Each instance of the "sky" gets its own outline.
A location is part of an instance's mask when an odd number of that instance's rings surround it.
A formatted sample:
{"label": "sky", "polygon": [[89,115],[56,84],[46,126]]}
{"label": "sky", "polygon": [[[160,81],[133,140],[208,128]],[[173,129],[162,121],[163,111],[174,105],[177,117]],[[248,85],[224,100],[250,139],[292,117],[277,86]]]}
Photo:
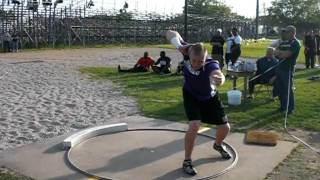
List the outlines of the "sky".
{"label": "sky", "polygon": [[[226,4],[230,6],[234,12],[236,12],[241,15],[248,17],[255,17],[256,15],[256,0],[224,0]],[[269,6],[270,8],[271,2],[273,0],[260,0],[260,13],[263,14],[264,14],[264,7],[268,8]]]}
{"label": "sky", "polygon": [[[150,12],[157,12],[161,14],[181,13],[184,5],[184,0],[93,0],[95,3],[95,8],[102,9],[120,9],[126,1],[129,5],[129,11],[134,9],[138,9],[140,11],[146,11],[146,8]],[[241,15],[248,17],[255,17],[256,9],[256,0],[220,0],[231,7],[233,11]],[[269,7],[272,0],[260,0],[260,11],[262,15],[264,7]],[[74,3],[83,1],[85,0],[73,0]],[[72,0],[65,0],[65,3],[72,1]]]}

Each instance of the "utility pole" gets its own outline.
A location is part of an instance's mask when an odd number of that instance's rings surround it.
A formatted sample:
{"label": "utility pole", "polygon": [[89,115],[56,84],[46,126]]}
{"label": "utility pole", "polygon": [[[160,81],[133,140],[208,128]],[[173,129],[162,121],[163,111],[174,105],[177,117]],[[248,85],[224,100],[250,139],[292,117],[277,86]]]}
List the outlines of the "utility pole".
{"label": "utility pole", "polygon": [[184,40],[187,41],[188,35],[188,0],[185,0],[184,15]]}
{"label": "utility pole", "polygon": [[255,39],[257,40],[259,36],[259,0],[257,0],[256,5],[256,34]]}

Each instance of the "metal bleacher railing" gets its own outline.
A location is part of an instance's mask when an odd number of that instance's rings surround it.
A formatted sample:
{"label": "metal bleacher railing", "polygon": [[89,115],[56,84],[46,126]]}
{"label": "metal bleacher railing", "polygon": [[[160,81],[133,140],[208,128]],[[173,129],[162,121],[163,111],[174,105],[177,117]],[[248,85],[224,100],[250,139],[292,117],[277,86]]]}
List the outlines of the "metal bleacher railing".
{"label": "metal bleacher railing", "polygon": [[[179,14],[161,15],[155,12],[140,12],[136,10],[128,12],[125,5],[123,9],[118,10],[114,9],[102,9],[92,8],[95,2],[91,0],[83,1],[77,1],[67,4],[59,0],[54,1],[48,0],[36,1],[38,0],[2,0],[0,12],[0,34],[2,38],[5,33],[15,34],[19,37],[21,46],[27,48],[33,48],[80,45],[104,44],[119,43],[165,43],[164,32],[170,29],[183,32],[184,28],[184,21],[183,14]],[[239,29],[242,36],[246,38],[254,37],[255,30],[253,21],[248,19],[228,18],[219,16],[211,17],[192,14],[188,14],[188,33],[189,41],[208,41],[216,28],[221,28],[225,30],[235,27]]]}

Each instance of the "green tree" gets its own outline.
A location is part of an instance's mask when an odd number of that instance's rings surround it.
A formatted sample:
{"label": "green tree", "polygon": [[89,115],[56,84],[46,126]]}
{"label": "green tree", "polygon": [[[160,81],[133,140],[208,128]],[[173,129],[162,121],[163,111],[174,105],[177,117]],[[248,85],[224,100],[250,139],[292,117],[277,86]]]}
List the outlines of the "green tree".
{"label": "green tree", "polygon": [[189,13],[191,14],[195,14],[212,16],[212,15],[228,17],[234,15],[232,12],[230,7],[225,4],[220,2],[217,0],[188,0],[188,5]]}
{"label": "green tree", "polygon": [[309,29],[313,28],[320,27],[320,1],[318,0],[276,0],[272,2],[272,6],[268,9],[268,14],[265,21],[267,25],[278,26],[285,26],[291,24],[295,25],[298,27],[305,29]]}

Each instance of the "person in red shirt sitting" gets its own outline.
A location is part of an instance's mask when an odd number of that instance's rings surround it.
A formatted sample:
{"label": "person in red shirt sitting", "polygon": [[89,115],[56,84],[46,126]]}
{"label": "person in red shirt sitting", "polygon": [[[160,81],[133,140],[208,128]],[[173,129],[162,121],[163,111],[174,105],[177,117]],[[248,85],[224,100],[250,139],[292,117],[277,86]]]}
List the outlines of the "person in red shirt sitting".
{"label": "person in red shirt sitting", "polygon": [[118,65],[118,72],[148,72],[150,68],[155,62],[151,57],[150,58],[148,52],[145,52],[143,57],[140,58],[133,68],[127,69],[121,69],[120,65]]}

